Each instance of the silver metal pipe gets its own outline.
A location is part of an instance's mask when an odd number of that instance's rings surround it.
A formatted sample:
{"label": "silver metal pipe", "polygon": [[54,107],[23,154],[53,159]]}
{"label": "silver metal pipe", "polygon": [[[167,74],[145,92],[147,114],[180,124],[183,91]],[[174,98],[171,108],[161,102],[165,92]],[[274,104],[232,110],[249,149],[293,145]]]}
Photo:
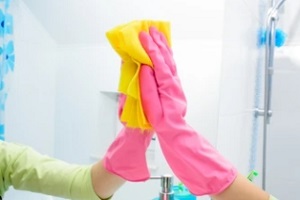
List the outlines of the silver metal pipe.
{"label": "silver metal pipe", "polygon": [[275,8],[277,11],[282,7],[286,0],[280,0],[282,1],[278,2],[276,6],[275,7]]}
{"label": "silver metal pipe", "polygon": [[266,42],[265,61],[266,59],[265,66],[265,88],[264,109],[264,113],[263,118],[264,116],[263,131],[263,141],[262,170],[262,187],[265,191],[266,187],[266,173],[267,147],[267,141],[268,125],[270,122],[270,117],[269,113],[272,112],[271,109],[271,105],[272,83],[272,78],[274,70],[273,66],[274,62],[274,57],[275,41],[277,13],[273,12],[273,8],[271,8],[267,19],[266,38]]}
{"label": "silver metal pipe", "polygon": [[276,8],[277,10],[280,9],[280,8],[286,0],[282,0],[276,4],[276,0],[271,0],[271,8]]}
{"label": "silver metal pipe", "polygon": [[161,191],[159,193],[159,199],[162,200],[174,200],[174,193],[172,189],[173,183],[173,176],[168,174],[164,174],[166,175],[158,176],[153,176],[149,178],[152,179],[160,179],[161,181]]}
{"label": "silver metal pipe", "polygon": [[[280,0],[276,5],[275,1],[272,1],[270,9],[268,11],[268,18],[270,17],[273,18],[278,18],[278,13],[280,9],[281,9],[284,4],[286,0]],[[268,20],[270,19],[266,19]],[[278,19],[277,20],[278,22]]]}
{"label": "silver metal pipe", "polygon": [[265,96],[264,107],[265,109],[264,116],[267,124],[269,124],[271,115],[268,113],[272,113],[271,108],[271,104],[272,84],[272,79],[274,71],[274,59],[275,47],[276,27],[276,19],[270,12],[270,14],[267,25],[266,38],[266,55],[265,60],[266,58],[265,67]]}
{"label": "silver metal pipe", "polygon": [[270,117],[272,116],[271,105],[272,87],[272,83],[274,68],[274,55],[275,51],[276,31],[276,27],[278,19],[278,11],[286,0],[282,0],[276,4],[274,0],[272,0],[272,6],[269,10],[267,18],[266,31],[266,40],[265,63],[265,89],[264,106],[264,110],[256,109],[258,114],[263,114],[264,119],[263,132],[263,158],[262,173],[262,187],[265,191],[266,187],[266,176],[267,144],[268,125],[270,122]]}
{"label": "silver metal pipe", "polygon": [[275,0],[271,0],[271,7],[274,7],[276,5],[276,1]]}

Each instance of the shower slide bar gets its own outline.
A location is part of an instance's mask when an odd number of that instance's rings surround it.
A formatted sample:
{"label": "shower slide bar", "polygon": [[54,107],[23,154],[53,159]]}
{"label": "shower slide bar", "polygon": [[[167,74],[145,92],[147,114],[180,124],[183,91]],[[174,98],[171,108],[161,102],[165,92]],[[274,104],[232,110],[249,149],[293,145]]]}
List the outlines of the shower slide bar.
{"label": "shower slide bar", "polygon": [[270,119],[272,115],[271,104],[272,82],[272,78],[274,70],[274,57],[276,30],[276,26],[279,19],[278,11],[282,6],[286,0],[281,0],[276,4],[274,0],[272,0],[271,7],[268,11],[267,15],[266,28],[266,34],[265,57],[265,65],[264,98],[264,109],[256,108],[255,111],[255,117],[263,116],[263,140],[262,173],[262,185],[263,189],[266,189],[266,163],[267,141],[267,126],[270,122]]}

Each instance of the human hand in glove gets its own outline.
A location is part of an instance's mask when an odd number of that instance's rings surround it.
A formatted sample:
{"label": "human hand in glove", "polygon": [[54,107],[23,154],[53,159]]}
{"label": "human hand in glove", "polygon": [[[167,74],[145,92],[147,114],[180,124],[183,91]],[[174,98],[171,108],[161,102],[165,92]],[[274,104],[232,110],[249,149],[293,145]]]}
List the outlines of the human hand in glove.
{"label": "human hand in glove", "polygon": [[[110,146],[107,151],[104,157],[103,162],[105,168],[112,173],[117,175],[129,181],[144,181],[150,178],[150,174],[147,165],[145,153],[151,141],[153,135],[153,131],[127,128],[125,123],[124,126],[116,138]],[[120,93],[119,100],[119,116],[121,116],[126,98],[126,96]]]}
{"label": "human hand in glove", "polygon": [[164,36],[153,27],[151,27],[149,33],[141,32],[139,38],[144,49],[149,56],[153,64],[153,68],[146,65],[142,66],[139,77],[140,82],[142,103],[145,114],[150,123],[155,130],[164,155],[168,163],[177,177],[186,185],[193,194],[197,195],[216,194],[221,192],[231,184],[237,176],[237,172],[233,165],[229,162],[201,135],[188,125],[185,120],[186,106],[186,99],[177,73],[176,66],[171,50]]}

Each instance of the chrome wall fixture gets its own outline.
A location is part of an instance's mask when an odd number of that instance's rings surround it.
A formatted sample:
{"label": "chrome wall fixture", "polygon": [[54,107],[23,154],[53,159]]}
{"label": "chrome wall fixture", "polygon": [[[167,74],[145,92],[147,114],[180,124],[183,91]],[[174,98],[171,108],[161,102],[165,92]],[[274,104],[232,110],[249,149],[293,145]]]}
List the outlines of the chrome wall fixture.
{"label": "chrome wall fixture", "polygon": [[173,176],[168,174],[164,174],[166,175],[158,176],[153,176],[149,179],[159,179],[161,182],[161,191],[159,193],[159,200],[174,200],[174,193],[172,189],[173,183]]}
{"label": "chrome wall fixture", "polygon": [[276,4],[274,0],[272,0],[270,9],[268,10],[266,24],[266,34],[265,57],[265,65],[264,98],[264,109],[258,108],[255,109],[255,117],[263,116],[264,123],[263,124],[263,139],[262,172],[262,185],[263,189],[266,189],[266,164],[267,142],[267,132],[268,124],[270,123],[270,119],[272,115],[271,105],[272,83],[272,78],[274,70],[274,52],[275,48],[276,30],[276,26],[279,19],[279,15],[278,12],[286,0],[281,0]]}

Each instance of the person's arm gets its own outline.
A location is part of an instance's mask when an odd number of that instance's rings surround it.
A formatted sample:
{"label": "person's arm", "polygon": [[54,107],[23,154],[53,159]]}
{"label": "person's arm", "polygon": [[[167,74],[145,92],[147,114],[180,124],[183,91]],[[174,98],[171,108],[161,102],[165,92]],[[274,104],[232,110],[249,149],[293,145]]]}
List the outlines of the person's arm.
{"label": "person's arm", "polygon": [[[125,180],[138,182],[147,180],[150,176],[146,160],[145,152],[150,143],[153,133],[150,131],[145,131],[123,127],[123,128],[111,144],[104,156],[101,160],[91,166],[86,166],[74,165],[46,156],[40,154],[31,148],[27,146],[4,142],[0,142],[0,195],[1,197],[10,185],[17,189],[47,194],[54,196],[63,197],[76,200],[90,200],[109,199],[125,182]],[[119,109],[121,115],[126,97],[120,94]]]}
{"label": "person's arm", "polygon": [[[149,179],[150,175],[147,165],[145,153],[150,143],[153,133],[152,131],[144,131],[137,129],[131,129],[124,127],[108,148],[103,158],[99,161],[91,166],[72,165],[62,161],[42,155],[27,146],[4,142],[0,142],[0,195],[1,197],[10,185],[16,189],[25,190],[76,200],[90,200],[109,199],[125,182],[125,180],[137,182]],[[119,115],[121,115],[126,96],[120,94],[119,105]]]}
{"label": "person's arm", "polygon": [[212,195],[213,200],[271,200],[270,195],[257,186],[255,185],[251,182],[244,176],[240,174],[239,174],[232,184],[222,192],[216,195]]}
{"label": "person's arm", "polygon": [[99,197],[101,197],[102,200],[109,199],[126,181],[122,178],[106,170],[104,166],[103,167],[103,162],[102,160],[93,165],[92,170],[92,182],[94,190]]}
{"label": "person's arm", "polygon": [[41,154],[27,146],[6,142],[0,142],[0,196],[3,197],[6,190],[11,186],[19,190],[23,190],[45,194],[75,200],[101,200],[101,198],[106,198],[112,195],[125,181],[117,176],[110,173],[103,168],[101,161],[91,166],[74,165]]}

